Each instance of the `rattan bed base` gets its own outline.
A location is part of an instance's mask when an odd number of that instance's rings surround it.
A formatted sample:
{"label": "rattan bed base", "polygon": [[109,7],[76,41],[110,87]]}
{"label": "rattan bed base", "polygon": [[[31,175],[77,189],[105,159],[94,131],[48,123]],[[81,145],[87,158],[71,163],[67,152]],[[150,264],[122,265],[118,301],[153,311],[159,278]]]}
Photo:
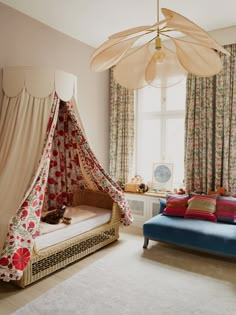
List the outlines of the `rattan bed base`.
{"label": "rattan bed base", "polygon": [[[23,288],[28,285],[62,268],[96,251],[112,242],[116,241],[119,237],[120,215],[120,210],[116,204],[110,202],[112,214],[110,222],[102,225],[89,231],[72,238],[61,243],[50,247],[37,253],[33,254],[31,259],[26,268],[21,279],[17,281],[15,281],[17,285]],[[82,201],[76,203],[92,205],[96,199],[94,194],[96,194],[97,200],[96,206],[104,207],[104,198],[101,193],[93,192],[86,195],[90,200],[80,199]],[[86,194],[86,192],[82,193]]]}

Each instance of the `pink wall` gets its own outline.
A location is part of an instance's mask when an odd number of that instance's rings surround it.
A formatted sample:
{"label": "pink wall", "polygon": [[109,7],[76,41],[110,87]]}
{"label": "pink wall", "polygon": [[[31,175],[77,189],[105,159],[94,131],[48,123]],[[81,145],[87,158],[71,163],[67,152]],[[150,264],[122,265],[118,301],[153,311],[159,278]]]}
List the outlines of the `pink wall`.
{"label": "pink wall", "polygon": [[[94,49],[86,44],[67,36],[7,6],[0,3],[0,69],[7,66],[13,66],[34,65],[32,66],[49,65],[55,67],[64,71],[72,73],[78,77],[78,107],[89,142],[97,157],[105,169],[108,169],[108,162],[109,156],[108,152],[109,144],[109,78],[108,71],[103,73],[94,73],[89,70],[89,59]],[[2,75],[0,75],[0,86],[2,86]],[[0,105],[2,98],[2,92],[0,89]]]}

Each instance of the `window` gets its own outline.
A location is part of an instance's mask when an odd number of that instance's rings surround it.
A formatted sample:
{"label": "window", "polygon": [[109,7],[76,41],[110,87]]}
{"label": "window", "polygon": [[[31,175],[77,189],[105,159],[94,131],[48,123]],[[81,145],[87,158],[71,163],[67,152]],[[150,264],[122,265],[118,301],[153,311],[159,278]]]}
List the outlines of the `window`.
{"label": "window", "polygon": [[148,183],[152,182],[153,164],[155,162],[166,163],[173,163],[173,188],[178,188],[183,184],[184,174],[184,132],[185,110],[186,84],[186,79],[173,87],[158,89],[149,86],[137,91],[137,137],[136,141],[137,149],[136,172],[138,174]]}

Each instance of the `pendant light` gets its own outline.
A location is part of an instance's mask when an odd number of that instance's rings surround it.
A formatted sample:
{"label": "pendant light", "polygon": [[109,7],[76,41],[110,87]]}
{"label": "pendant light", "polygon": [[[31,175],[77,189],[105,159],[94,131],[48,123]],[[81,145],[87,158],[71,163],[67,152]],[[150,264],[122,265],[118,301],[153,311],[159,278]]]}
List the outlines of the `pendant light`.
{"label": "pendant light", "polygon": [[[114,66],[114,79],[121,85],[129,89],[139,89],[149,85],[156,87],[169,87],[178,83],[185,77],[188,72],[201,77],[210,77],[220,72],[222,68],[222,63],[218,51],[229,56],[229,52],[217,43],[209,34],[196,24],[185,17],[175,12],[165,8],[160,9],[165,19],[159,22],[159,0],[157,0],[157,22],[153,25],[139,26],[111,35],[107,41],[95,50],[91,57],[90,67],[92,71],[104,71]],[[170,39],[174,45],[171,49],[165,45],[163,39]],[[171,34],[179,32],[185,37],[175,37]],[[140,40],[143,44],[139,45]]]}

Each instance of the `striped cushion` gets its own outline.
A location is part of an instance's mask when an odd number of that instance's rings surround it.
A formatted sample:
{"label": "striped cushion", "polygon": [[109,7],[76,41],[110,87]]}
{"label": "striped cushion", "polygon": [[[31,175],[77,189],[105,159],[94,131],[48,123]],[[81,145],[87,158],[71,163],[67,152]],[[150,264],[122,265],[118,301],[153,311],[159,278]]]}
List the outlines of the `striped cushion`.
{"label": "striped cushion", "polygon": [[163,214],[170,216],[179,216],[184,217],[188,204],[189,196],[187,195],[175,195],[167,197],[166,206],[166,207],[163,212]]}
{"label": "striped cushion", "polygon": [[234,223],[236,223],[236,198],[232,197],[218,197],[216,203],[216,216],[219,221]]}
{"label": "striped cushion", "polygon": [[188,202],[188,206],[184,217],[187,218],[192,218],[206,220],[216,222],[217,220],[215,213],[216,209],[216,197],[205,195],[196,195],[192,197],[191,197]]}

